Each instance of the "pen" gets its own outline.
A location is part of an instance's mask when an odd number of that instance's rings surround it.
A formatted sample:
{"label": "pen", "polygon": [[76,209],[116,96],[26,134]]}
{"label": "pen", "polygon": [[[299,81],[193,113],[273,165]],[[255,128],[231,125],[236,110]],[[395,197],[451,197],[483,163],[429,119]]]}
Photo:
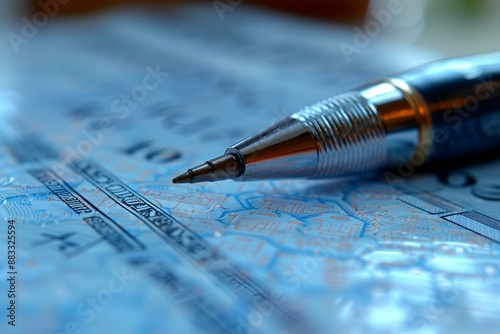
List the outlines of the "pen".
{"label": "pen", "polygon": [[426,163],[491,151],[500,148],[500,52],[496,52],[436,61],[407,72],[375,81],[352,91],[334,96],[296,112],[271,127],[228,148],[224,154],[190,169],[173,179],[173,183],[191,183],[229,179],[240,180],[256,180],[282,178],[305,178],[316,179],[355,175],[400,166],[417,167]]}

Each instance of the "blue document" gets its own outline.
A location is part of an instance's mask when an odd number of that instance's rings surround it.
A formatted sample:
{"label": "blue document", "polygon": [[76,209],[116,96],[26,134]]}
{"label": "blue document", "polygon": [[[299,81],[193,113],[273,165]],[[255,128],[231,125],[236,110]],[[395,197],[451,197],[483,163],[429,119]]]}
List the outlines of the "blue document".
{"label": "blue document", "polygon": [[190,7],[125,9],[67,21],[53,20],[28,39],[19,26],[9,27],[10,39],[5,39],[0,87],[1,142],[0,169],[0,326],[2,333],[428,333],[496,332],[500,317],[500,171],[498,160],[433,173],[418,173],[402,163],[394,172],[345,179],[314,181],[225,182],[175,186],[170,179],[188,168],[222,153],[225,148],[309,104],[372,80],[434,59],[426,53],[377,40],[347,56],[340,43],[353,44],[353,29],[306,21],[239,6],[221,16],[212,5]]}

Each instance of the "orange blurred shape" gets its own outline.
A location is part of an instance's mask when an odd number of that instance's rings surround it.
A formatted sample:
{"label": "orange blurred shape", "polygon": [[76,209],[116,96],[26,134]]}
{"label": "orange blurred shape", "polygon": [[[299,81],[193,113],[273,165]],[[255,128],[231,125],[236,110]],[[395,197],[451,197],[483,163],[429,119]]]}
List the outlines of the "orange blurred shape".
{"label": "orange blurred shape", "polygon": [[[322,19],[343,21],[348,22],[358,22],[362,20],[367,9],[369,0],[356,0],[352,1],[338,0],[311,0],[307,1],[301,0],[242,0],[239,2],[236,0],[215,0],[211,1],[202,1],[200,2],[211,3],[218,2],[235,7],[239,4],[254,4],[297,14],[314,17]],[[53,1],[59,3],[58,14],[78,14],[107,8],[122,4],[130,4],[134,3],[141,4],[147,2],[178,3],[187,3],[195,1],[163,0],[148,0],[146,1],[132,0],[52,0],[32,0],[32,7],[34,12],[40,11],[44,10],[40,3],[45,4]]]}

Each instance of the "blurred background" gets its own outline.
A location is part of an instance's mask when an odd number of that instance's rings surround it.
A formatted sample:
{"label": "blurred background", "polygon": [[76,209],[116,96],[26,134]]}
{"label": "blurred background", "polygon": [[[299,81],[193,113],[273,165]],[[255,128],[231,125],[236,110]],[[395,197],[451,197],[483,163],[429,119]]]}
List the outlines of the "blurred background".
{"label": "blurred background", "polygon": [[[342,23],[363,29],[370,21],[377,20],[376,14],[394,6],[402,9],[401,13],[392,16],[389,22],[382,32],[386,37],[396,42],[420,46],[446,56],[451,56],[496,50],[500,49],[500,39],[498,35],[500,24],[498,17],[500,13],[500,1],[490,0],[360,0],[353,1],[339,0],[311,0],[307,1],[295,0],[212,0],[212,4],[236,6],[253,5],[313,18],[318,20]],[[157,1],[145,0],[140,1],[134,0],[18,0],[14,1],[4,0],[0,2],[0,21],[20,21],[23,16],[33,15],[40,11],[45,11],[51,3],[58,2],[57,16],[80,15],[125,5],[136,4],[143,4],[147,2],[159,2],[176,4],[191,2],[170,0]]]}

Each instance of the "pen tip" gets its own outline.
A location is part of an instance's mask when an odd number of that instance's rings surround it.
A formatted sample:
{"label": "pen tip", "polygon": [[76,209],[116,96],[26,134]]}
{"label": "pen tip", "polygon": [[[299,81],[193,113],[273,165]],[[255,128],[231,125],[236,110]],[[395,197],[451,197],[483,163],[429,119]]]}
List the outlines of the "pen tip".
{"label": "pen tip", "polygon": [[192,183],[217,181],[236,178],[242,174],[244,167],[238,158],[232,154],[226,154],[219,157],[215,158],[195,167],[189,169],[184,173],[176,177],[171,181],[174,183]]}
{"label": "pen tip", "polygon": [[194,177],[193,172],[192,173],[191,169],[180,175],[174,178],[173,178],[172,182],[175,183],[192,183],[192,181]]}

